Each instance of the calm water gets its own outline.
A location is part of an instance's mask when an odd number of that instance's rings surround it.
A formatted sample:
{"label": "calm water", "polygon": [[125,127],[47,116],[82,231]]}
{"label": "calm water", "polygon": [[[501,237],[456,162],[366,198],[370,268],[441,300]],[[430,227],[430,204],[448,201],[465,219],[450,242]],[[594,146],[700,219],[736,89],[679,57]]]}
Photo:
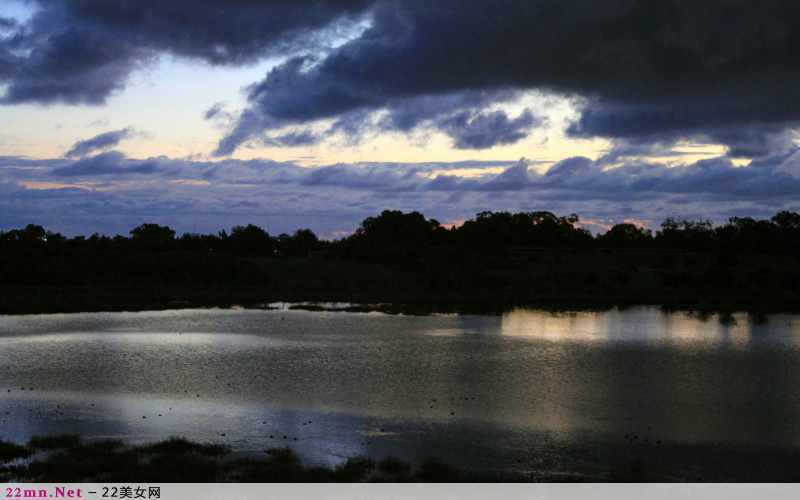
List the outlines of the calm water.
{"label": "calm water", "polygon": [[664,480],[799,480],[794,462],[800,455],[800,316],[772,316],[765,322],[741,313],[729,319],[662,312],[655,308],[636,308],[624,311],[565,313],[518,311],[499,316],[444,316],[424,317],[285,310],[197,310],[0,317],[0,436],[21,443],[33,435],[79,432],[86,438],[119,437],[136,444],[178,435],[206,442],[225,442],[243,454],[289,443],[307,463],[338,464],[346,457],[365,453],[380,458],[390,454],[414,461],[431,454],[462,468],[531,475],[542,479],[565,472],[590,478],[602,476],[613,462],[637,456],[645,459],[649,470]]}

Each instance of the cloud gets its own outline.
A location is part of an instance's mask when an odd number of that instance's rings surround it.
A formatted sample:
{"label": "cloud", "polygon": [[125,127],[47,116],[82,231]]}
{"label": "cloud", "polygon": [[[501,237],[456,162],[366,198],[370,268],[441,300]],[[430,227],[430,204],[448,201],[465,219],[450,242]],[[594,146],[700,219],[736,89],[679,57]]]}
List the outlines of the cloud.
{"label": "cloud", "polygon": [[604,137],[630,140],[638,143],[673,141],[684,139],[721,144],[727,147],[729,156],[736,158],[750,158],[766,156],[777,153],[793,145],[797,134],[792,130],[800,124],[800,94],[796,97],[798,102],[791,102],[796,96],[789,96],[788,100],[782,101],[781,91],[774,89],[775,95],[766,95],[770,91],[765,89],[760,97],[732,95],[727,89],[719,89],[717,93],[700,99],[681,100],[681,96],[663,97],[672,101],[657,103],[640,101],[621,104],[607,101],[593,101],[585,106],[579,119],[567,128],[568,136],[581,138]]}
{"label": "cloud", "polygon": [[268,2],[253,0],[223,2],[218,0],[176,1],[135,0],[123,2],[107,2],[103,0],[35,0],[39,10],[27,24],[4,22],[2,28],[13,33],[0,39],[0,82],[9,85],[0,100],[2,104],[36,103],[103,104],[113,92],[123,89],[131,73],[156,58],[158,54],[166,53],[214,64],[241,65],[272,55],[303,49],[319,50],[333,42],[332,35],[316,33],[349,19],[352,25],[369,4],[366,0],[347,0],[334,2],[280,0]]}
{"label": "cloud", "polygon": [[148,175],[166,172],[166,165],[158,159],[136,160],[127,159],[123,153],[116,151],[112,151],[89,157],[85,157],[70,164],[52,169],[52,175],[66,177],[89,177],[126,174]]}
{"label": "cloud", "polygon": [[467,112],[461,113],[455,117],[445,120],[439,127],[454,139],[454,146],[458,149],[487,149],[499,145],[513,144],[526,137],[530,129],[539,123],[534,117],[530,110],[526,109],[520,116],[510,121],[504,111],[495,111],[491,113],[472,116]]}
{"label": "cloud", "polygon": [[127,128],[114,131],[107,132],[86,140],[76,142],[68,152],[63,156],[68,157],[82,157],[92,152],[116,146],[122,140],[130,137],[132,133],[131,129]]}
{"label": "cloud", "polygon": [[262,140],[264,144],[272,146],[278,146],[295,147],[311,145],[315,144],[320,141],[320,137],[312,132],[310,131],[293,131],[273,138],[271,137],[267,137]]}
{"label": "cloud", "polygon": [[[105,180],[109,182],[132,180],[174,180],[190,185],[243,187],[270,186],[288,190],[297,189],[300,197],[307,200],[313,194],[333,189],[342,195],[363,192],[376,193],[380,196],[401,195],[406,198],[427,193],[503,193],[511,198],[517,193],[525,193],[540,200],[638,202],[688,196],[699,202],[742,201],[779,203],[794,200],[800,189],[800,148],[796,147],[789,152],[769,158],[752,161],[748,166],[737,167],[725,156],[677,166],[639,160],[626,161],[610,166],[603,157],[593,160],[583,157],[568,158],[555,163],[541,174],[529,167],[536,162],[523,158],[516,162],[392,163],[341,163],[318,167],[302,167],[290,162],[278,162],[262,159],[245,160],[199,161],[165,158],[131,159],[116,150],[74,160],[29,160],[13,157],[0,157],[0,165],[23,168],[13,179],[54,180],[68,178],[85,181]],[[478,170],[469,177],[462,176],[461,171],[466,168]],[[497,166],[505,166],[501,174],[492,173]]]}
{"label": "cloud", "polygon": [[122,89],[129,74],[148,60],[151,54],[107,27],[97,26],[74,20],[61,7],[39,11],[27,25],[19,27],[13,35],[0,40],[0,82],[8,83],[5,93],[0,99],[1,104],[17,104],[27,102],[35,102],[46,104],[61,102],[72,104],[102,104],[114,91]]}
{"label": "cloud", "polygon": [[28,168],[40,167],[57,166],[63,164],[65,160],[59,159],[36,159],[25,156],[0,156],[0,167],[11,168],[30,169]]}
{"label": "cloud", "polygon": [[136,43],[181,56],[199,59],[214,64],[241,64],[255,61],[278,51],[285,51],[296,45],[308,47],[306,40],[317,45],[325,43],[326,39],[312,36],[316,31],[324,29],[343,19],[356,19],[370,6],[368,0],[344,0],[330,1],[308,0],[277,0],[266,2],[259,0],[237,0],[233,2],[218,0],[175,0],[168,2],[157,0],[133,0],[122,2],[108,2],[104,0],[39,0],[47,8],[63,8],[71,18],[107,28],[133,39]]}
{"label": "cloud", "polygon": [[465,220],[484,210],[512,212],[546,210],[559,214],[578,213],[583,219],[602,220],[612,225],[633,217],[648,222],[652,228],[668,216],[711,219],[720,222],[731,216],[769,217],[781,210],[800,211],[796,193],[800,192],[800,147],[780,155],[759,159],[739,168],[725,156],[675,166],[621,156],[613,163],[582,157],[565,158],[540,172],[531,160],[406,163],[384,162],[344,163],[313,167],[264,159],[205,161],[159,157],[134,160],[115,150],[77,159],[33,159],[21,157],[0,157],[0,230],[21,227],[31,222],[71,234],[124,233],[146,221],[166,224],[180,232],[192,230],[196,219],[199,232],[211,233],[240,224],[254,223],[265,227],[269,219],[274,232],[288,232],[305,226],[326,237],[354,230],[360,221],[385,209],[421,212],[438,220]]}
{"label": "cloud", "polygon": [[[409,133],[418,128],[441,131],[452,138],[454,146],[459,149],[486,149],[499,145],[513,144],[526,137],[530,129],[542,125],[543,121],[526,108],[518,117],[512,119],[502,110],[483,112],[490,105],[515,101],[521,94],[510,91],[467,91],[441,95],[428,95],[382,100],[351,94],[330,81],[325,84],[326,88],[301,90],[308,83],[309,73],[314,70],[306,68],[307,59],[297,58],[270,72],[266,80],[250,88],[248,100],[251,104],[238,118],[234,127],[220,142],[214,155],[221,156],[233,153],[239,146],[250,140],[258,139],[262,133],[281,129],[289,124],[307,123],[323,118],[337,118],[325,133],[314,135],[307,133],[307,144],[313,144],[341,131],[353,143],[357,143],[362,136],[393,131]],[[284,135],[261,140],[272,146],[295,145],[284,140]]]}
{"label": "cloud", "polygon": [[593,170],[595,163],[588,158],[582,157],[572,157],[563,160],[551,166],[544,175],[545,182],[553,184],[564,184],[578,176],[582,176],[586,174],[590,174]]}
{"label": "cloud", "polygon": [[458,92],[435,95],[422,95],[391,100],[386,102],[386,114],[380,118],[378,125],[382,131],[396,130],[404,132],[408,132],[420,125],[437,121],[441,122],[449,120],[460,114],[467,113],[467,119],[489,105],[497,102],[510,101],[518,97],[516,92],[492,92],[465,90]]}
{"label": "cloud", "polygon": [[12,18],[8,18],[0,16],[0,30],[12,30],[18,27],[19,22]]}
{"label": "cloud", "polygon": [[[574,137],[602,137],[646,142],[706,138],[727,145],[729,157],[769,157],[788,145],[786,130],[800,124],[800,94],[795,87],[800,75],[796,48],[800,43],[800,0],[672,2],[636,2],[629,0],[500,0],[494,1],[394,0],[241,0],[109,1],[101,0],[29,0],[38,10],[28,21],[0,19],[0,85],[6,86],[0,104],[55,103],[100,105],[125,86],[132,72],[167,54],[213,65],[246,65],[274,56],[285,60],[248,89],[248,104],[216,147],[215,155],[227,155],[251,140],[290,146],[318,141],[339,132],[356,142],[362,134],[391,130],[407,133],[421,126],[448,134],[457,149],[482,149],[519,142],[541,121],[529,111],[514,117],[498,107],[533,89],[581,99],[585,106],[568,133]],[[335,122],[327,134],[292,136],[285,126],[303,127],[321,119]],[[207,120],[221,114],[219,105],[206,111]]]}
{"label": "cloud", "polygon": [[490,190],[515,191],[525,189],[529,187],[531,183],[528,171],[530,163],[526,158],[521,158],[518,163],[508,168],[502,173],[491,179],[485,186]]}
{"label": "cloud", "polygon": [[[250,92],[250,104],[241,121],[251,127],[248,134],[364,110],[388,109],[394,128],[407,131],[421,120],[417,115],[395,113],[407,100],[436,98],[466,92],[500,92],[544,89],[564,95],[581,95],[588,99],[580,118],[570,129],[570,135],[584,137],[642,138],[662,134],[687,137],[735,126],[750,126],[761,123],[781,128],[800,120],[800,94],[792,89],[800,74],[795,48],[800,38],[800,1],[772,1],[758,4],[717,0],[695,4],[689,2],[649,3],[614,0],[608,2],[536,0],[530,1],[503,0],[496,2],[377,2],[369,30],[319,60],[293,59],[276,68]],[[220,155],[234,150],[238,144],[230,139],[248,140],[239,127],[221,143]],[[472,146],[458,135],[456,145]],[[732,155],[745,153],[732,147]]]}
{"label": "cloud", "polygon": [[709,133],[710,139],[715,142],[723,144],[727,147],[726,157],[735,158],[763,158],[785,153],[793,149],[799,134],[794,130],[772,125],[765,126],[743,127],[731,129],[720,129]]}
{"label": "cloud", "polygon": [[224,108],[227,103],[221,102],[216,103],[204,113],[204,120],[210,120],[218,116],[222,113],[224,113]]}
{"label": "cloud", "polygon": [[339,164],[311,169],[307,172],[299,172],[298,180],[301,185],[313,187],[326,186],[360,190],[371,190],[383,192],[414,191],[416,187],[416,183],[420,178],[414,169],[401,168],[397,169],[379,165],[360,166],[356,165]]}

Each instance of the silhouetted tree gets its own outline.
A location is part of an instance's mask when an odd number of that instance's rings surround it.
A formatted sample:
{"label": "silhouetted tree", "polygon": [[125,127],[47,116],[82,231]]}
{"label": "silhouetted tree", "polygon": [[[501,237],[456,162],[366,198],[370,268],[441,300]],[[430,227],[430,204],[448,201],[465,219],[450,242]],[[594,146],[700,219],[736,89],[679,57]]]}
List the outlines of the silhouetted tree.
{"label": "silhouetted tree", "polygon": [[716,229],[716,245],[718,250],[728,253],[750,252],[757,253],[774,250],[780,250],[775,246],[778,244],[777,237],[778,230],[775,224],[767,220],[755,220],[749,217],[730,217],[726,224]]}
{"label": "silhouetted tree", "polygon": [[182,250],[206,253],[217,251],[220,249],[222,240],[216,235],[204,235],[192,233],[184,233],[178,240],[178,248]]}
{"label": "silhouetted tree", "polygon": [[778,230],[778,243],[784,253],[792,255],[796,257],[800,257],[800,214],[794,212],[782,211],[771,218],[771,222],[777,226]]}
{"label": "silhouetted tree", "polygon": [[247,226],[236,226],[232,228],[230,235],[225,238],[225,247],[237,255],[244,255],[256,257],[269,256],[274,248],[274,244],[272,239],[266,231],[259,227],[249,223]]}
{"label": "silhouetted tree", "polygon": [[166,226],[161,226],[151,223],[145,223],[130,231],[134,245],[140,248],[155,251],[159,251],[170,250],[174,248],[174,241],[175,231]]}
{"label": "silhouetted tree", "polygon": [[475,219],[466,221],[458,230],[458,240],[466,247],[485,253],[502,254],[508,247],[567,247],[574,248],[590,246],[593,240],[590,233],[584,229],[575,227],[579,219],[574,213],[567,217],[559,217],[547,211],[527,212],[515,213],[486,211],[478,213]]}
{"label": "silhouetted tree", "polygon": [[319,244],[318,237],[309,229],[299,229],[291,236],[287,236],[280,239],[280,249],[282,254],[288,256],[294,256],[305,257],[309,252],[318,248]]}
{"label": "silhouetted tree", "polygon": [[362,221],[359,228],[355,232],[356,236],[387,242],[402,242],[412,244],[423,244],[432,243],[434,234],[440,229],[444,230],[436,219],[427,219],[419,212],[413,212],[406,214],[400,211],[394,211],[384,210],[379,217],[369,217]]}
{"label": "silhouetted tree", "polygon": [[661,226],[661,230],[656,233],[655,241],[657,245],[663,248],[673,248],[697,251],[706,251],[712,249],[714,241],[714,233],[712,221],[700,219],[699,221],[694,221],[669,217],[662,222]]}
{"label": "silhouetted tree", "polygon": [[650,246],[654,240],[651,229],[642,228],[630,223],[622,223],[614,226],[605,233],[597,236],[597,242],[602,246],[608,248],[642,248]]}
{"label": "silhouetted tree", "polygon": [[783,211],[778,213],[770,219],[780,230],[800,230],[800,214],[793,212]]}
{"label": "silhouetted tree", "polygon": [[406,265],[413,262],[419,262],[426,254],[430,253],[430,248],[446,238],[447,232],[435,219],[426,219],[420,212],[413,212],[406,214],[400,211],[394,211],[384,210],[379,217],[370,217],[362,221],[355,233],[345,240],[341,246],[345,256],[362,260],[390,263],[398,263]]}
{"label": "silhouetted tree", "polygon": [[477,214],[475,219],[466,220],[457,230],[458,242],[467,248],[483,253],[490,253],[499,254],[504,252],[508,246],[525,246],[526,242],[515,237],[514,225],[519,226],[519,220],[515,221],[510,212],[500,212],[484,211]]}
{"label": "silhouetted tree", "polygon": [[47,231],[41,226],[32,224],[28,224],[24,229],[16,229],[0,234],[0,240],[7,242],[14,242],[29,243],[46,241]]}

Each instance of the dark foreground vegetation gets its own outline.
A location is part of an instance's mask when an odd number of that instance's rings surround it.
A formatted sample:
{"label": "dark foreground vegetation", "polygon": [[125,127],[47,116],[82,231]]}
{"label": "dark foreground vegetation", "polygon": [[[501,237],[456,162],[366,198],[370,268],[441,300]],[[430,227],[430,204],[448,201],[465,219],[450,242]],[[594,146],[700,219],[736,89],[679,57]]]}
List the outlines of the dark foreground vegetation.
{"label": "dark foreground vegetation", "polygon": [[462,472],[434,458],[425,458],[415,470],[406,462],[391,456],[378,461],[366,456],[351,457],[335,468],[320,466],[304,466],[294,452],[288,447],[266,449],[262,458],[245,457],[233,458],[228,447],[220,444],[201,444],[177,437],[153,444],[130,447],[115,438],[85,443],[76,435],[33,437],[25,446],[0,440],[0,480],[7,482],[48,483],[91,482],[103,483],[140,482],[349,482],[499,482],[500,478],[492,475]]}
{"label": "dark foreground vegetation", "polygon": [[797,451],[790,449],[715,449],[702,446],[677,445],[673,448],[644,450],[608,450],[600,458],[594,448],[574,450],[576,454],[598,464],[591,471],[535,470],[541,465],[538,461],[524,472],[497,474],[460,470],[434,457],[424,458],[415,466],[397,457],[388,456],[379,460],[364,455],[351,457],[334,467],[305,465],[290,447],[269,448],[255,455],[235,454],[228,446],[218,443],[204,444],[177,437],[150,444],[131,446],[118,439],[82,440],[79,435],[67,434],[58,436],[34,436],[24,445],[0,439],[0,482],[41,483],[63,483],[86,482],[100,483],[223,482],[240,483],[309,482],[485,482],[657,482],[797,482]]}
{"label": "dark foreground vegetation", "polygon": [[353,235],[336,241],[323,241],[307,228],[274,237],[255,225],[238,226],[215,235],[185,234],[178,238],[169,227],[146,223],[130,231],[130,237],[93,235],[67,238],[36,225],[0,233],[0,314],[161,309],[181,307],[262,307],[274,301],[345,302],[364,304],[359,310],[379,309],[388,312],[499,312],[517,307],[576,309],[652,304],[672,308],[728,312],[743,310],[761,313],[798,310],[800,302],[800,214],[782,211],[768,220],[734,217],[716,228],[708,221],[666,219],[657,232],[623,223],[596,237],[578,226],[579,216],[557,216],[549,212],[483,212],[460,226],[449,229],[417,212],[384,211],[381,215],[365,219]]}

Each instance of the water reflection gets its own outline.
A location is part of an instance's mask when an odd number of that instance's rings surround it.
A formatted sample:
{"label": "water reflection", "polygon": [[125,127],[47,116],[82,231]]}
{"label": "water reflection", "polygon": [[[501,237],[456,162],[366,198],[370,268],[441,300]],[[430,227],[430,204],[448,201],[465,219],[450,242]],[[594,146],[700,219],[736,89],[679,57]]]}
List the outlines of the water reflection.
{"label": "water reflection", "polygon": [[794,347],[800,345],[796,316],[777,315],[766,321],[764,316],[742,313],[723,315],[716,314],[702,315],[686,312],[666,312],[654,307],[638,307],[620,311],[616,309],[610,311],[558,313],[520,310],[504,314],[500,329],[502,334],[555,341],[600,342],[607,344],[628,344],[639,346],[654,344],[684,345],[692,347],[729,347],[742,348],[789,344]]}
{"label": "water reflection", "polygon": [[395,316],[289,310],[211,310],[0,317],[0,409],[5,417],[0,427],[1,436],[21,442],[36,434],[79,432],[88,438],[116,436],[138,443],[179,435],[202,441],[223,441],[244,452],[290,444],[308,461],[332,464],[352,454],[398,455],[415,460],[432,453],[463,466],[528,472],[556,467],[600,471],[612,455],[631,452],[657,454],[664,465],[670,461],[662,455],[683,446],[800,448],[800,330],[795,316],[719,318],[643,307],[622,311],[564,313],[517,311],[499,316]]}

